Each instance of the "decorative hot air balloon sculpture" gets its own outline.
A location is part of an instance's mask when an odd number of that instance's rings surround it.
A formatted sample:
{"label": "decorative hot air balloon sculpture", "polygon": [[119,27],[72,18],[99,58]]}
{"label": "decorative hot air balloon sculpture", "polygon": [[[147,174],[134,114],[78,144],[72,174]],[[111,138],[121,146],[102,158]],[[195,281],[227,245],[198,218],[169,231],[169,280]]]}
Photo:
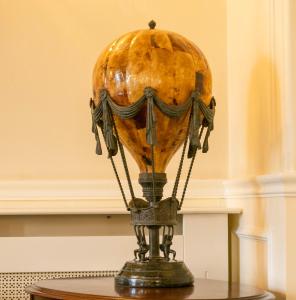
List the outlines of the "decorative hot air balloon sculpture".
{"label": "decorative hot air balloon sculpture", "polygon": [[[211,73],[204,55],[192,42],[175,33],[155,29],[155,22],[151,21],[149,25],[150,29],[137,31],[126,34],[113,42],[101,55],[98,59],[93,72],[93,97],[90,104],[92,112],[93,128],[97,143],[96,150],[97,155],[102,154],[99,132],[100,129],[119,185],[126,208],[130,211],[138,246],[134,252],[135,260],[127,262],[115,279],[116,284],[137,287],[172,287],[193,285],[193,276],[183,262],[174,260],[176,253],[171,247],[176,223],[177,211],[181,209],[197,150],[208,151],[208,139],[213,127],[213,120],[215,112],[215,101],[211,93]],[[174,154],[183,143],[183,148],[179,167],[177,171],[175,183],[170,197],[162,200],[163,186],[167,183],[165,169]],[[142,186],[144,199],[135,197],[130,177],[123,145],[127,148],[140,168],[139,182]],[[129,187],[131,199],[128,201],[121,183],[113,157],[119,152],[121,156]],[[177,191],[186,151],[188,157],[191,161],[181,198],[177,200]],[[149,232],[149,242],[145,239]]]}

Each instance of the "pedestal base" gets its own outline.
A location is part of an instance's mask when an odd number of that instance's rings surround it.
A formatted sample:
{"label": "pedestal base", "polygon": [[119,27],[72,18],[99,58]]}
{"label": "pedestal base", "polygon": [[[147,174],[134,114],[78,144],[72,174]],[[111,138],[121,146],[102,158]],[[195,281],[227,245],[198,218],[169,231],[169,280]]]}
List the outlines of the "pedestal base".
{"label": "pedestal base", "polygon": [[116,276],[115,281],[116,285],[123,285],[133,287],[179,287],[190,286],[194,283],[194,279],[191,273],[184,263],[180,261],[168,261],[162,258],[154,258],[156,259],[151,259],[144,262],[132,261],[126,263],[118,275]]}

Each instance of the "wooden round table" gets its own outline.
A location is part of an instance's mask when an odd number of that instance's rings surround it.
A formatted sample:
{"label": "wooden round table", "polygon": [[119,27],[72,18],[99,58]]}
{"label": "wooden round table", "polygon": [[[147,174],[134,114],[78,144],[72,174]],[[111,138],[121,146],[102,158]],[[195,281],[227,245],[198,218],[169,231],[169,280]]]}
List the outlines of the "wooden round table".
{"label": "wooden round table", "polygon": [[98,299],[102,300],[131,299],[143,299],[180,300],[185,299],[190,300],[213,299],[242,299],[246,300],[250,299],[271,300],[275,299],[273,295],[260,289],[248,286],[234,284],[230,285],[224,281],[200,279],[196,279],[193,287],[173,288],[131,288],[123,286],[115,286],[114,282],[114,278],[103,278],[83,278],[46,280],[38,282],[31,286],[26,288],[26,292],[30,294],[32,300],[51,299],[77,300]]}

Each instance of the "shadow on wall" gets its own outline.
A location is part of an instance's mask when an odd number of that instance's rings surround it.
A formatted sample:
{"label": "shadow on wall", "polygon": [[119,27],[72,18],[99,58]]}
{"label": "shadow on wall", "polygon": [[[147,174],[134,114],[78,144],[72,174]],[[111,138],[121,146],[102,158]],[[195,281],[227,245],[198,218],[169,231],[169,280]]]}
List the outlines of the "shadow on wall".
{"label": "shadow on wall", "polygon": [[[230,217],[229,223],[230,231],[229,241],[230,243],[230,275],[231,281],[254,286],[264,289],[268,289],[268,250],[267,239],[265,236],[264,227],[248,226],[246,224],[242,225],[243,221],[242,216],[234,215]],[[250,206],[243,210],[244,218],[253,213],[256,209],[258,198],[252,199],[245,199],[250,202]],[[251,223],[256,223],[255,218],[258,218],[259,213],[251,220]]]}
{"label": "shadow on wall", "polygon": [[[250,76],[248,92],[247,131],[247,162],[248,174],[257,176],[260,175],[276,173],[280,171],[282,145],[281,134],[282,127],[281,126],[281,102],[279,86],[279,80],[276,67],[270,58],[262,56],[258,58],[251,71]],[[253,267],[258,269],[253,276],[257,278],[256,282],[263,287],[268,285],[268,251],[267,242],[263,238],[253,242],[253,247],[247,245],[243,246],[250,249],[253,253],[249,255],[254,264]],[[256,197],[250,200],[245,210],[249,215],[248,220],[254,225],[250,226],[258,229],[264,233],[268,231],[267,216],[268,199]],[[258,194],[262,193],[260,184],[255,181],[253,183],[253,190]]]}
{"label": "shadow on wall", "polygon": [[246,126],[247,130],[248,167],[248,174],[253,175],[265,174],[277,172],[280,170],[281,147],[282,143],[281,136],[281,109],[279,83],[276,67],[270,59],[266,57],[260,57],[252,69],[249,84],[247,122]]}
{"label": "shadow on wall", "polygon": [[238,236],[236,233],[238,229],[239,225],[239,220],[240,216],[236,214],[233,214],[229,215],[229,252],[229,280],[230,282],[239,283],[240,281],[240,257],[239,240]]}
{"label": "shadow on wall", "polygon": [[[248,101],[246,116],[246,121],[247,149],[246,163],[247,167],[246,173],[251,176],[255,176],[279,172],[281,168],[280,164],[282,144],[281,135],[281,104],[278,74],[275,66],[270,58],[263,56],[258,58],[250,72],[247,97]],[[230,219],[231,249],[231,267],[230,269],[233,281],[255,285],[262,288],[268,288],[268,241],[266,235],[268,229],[267,218],[267,213],[268,199],[255,196],[245,200],[243,206],[243,214],[239,216],[235,216]],[[261,193],[261,185],[254,180],[251,190]]]}

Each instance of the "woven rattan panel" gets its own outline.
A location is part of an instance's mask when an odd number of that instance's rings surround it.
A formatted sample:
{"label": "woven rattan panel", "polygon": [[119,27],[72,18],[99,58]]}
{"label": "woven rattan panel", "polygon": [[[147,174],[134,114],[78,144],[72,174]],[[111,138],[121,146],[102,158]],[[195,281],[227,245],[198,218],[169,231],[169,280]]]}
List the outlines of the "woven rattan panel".
{"label": "woven rattan panel", "polygon": [[60,278],[66,278],[89,277],[114,277],[118,271],[94,271],[88,272],[85,271],[81,272],[47,272],[13,273],[0,273],[0,300],[28,300],[29,296],[24,291],[25,287],[29,286],[38,281],[47,279]]}

